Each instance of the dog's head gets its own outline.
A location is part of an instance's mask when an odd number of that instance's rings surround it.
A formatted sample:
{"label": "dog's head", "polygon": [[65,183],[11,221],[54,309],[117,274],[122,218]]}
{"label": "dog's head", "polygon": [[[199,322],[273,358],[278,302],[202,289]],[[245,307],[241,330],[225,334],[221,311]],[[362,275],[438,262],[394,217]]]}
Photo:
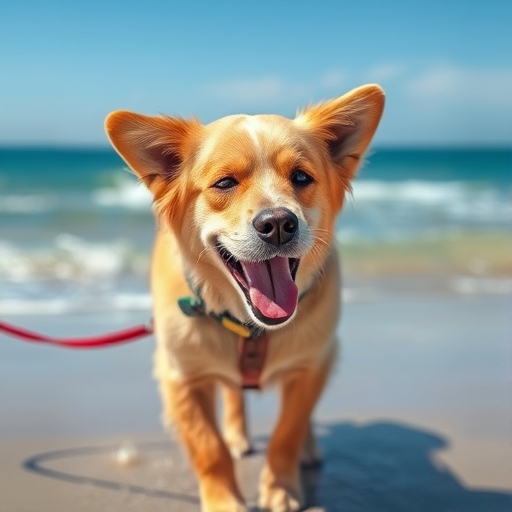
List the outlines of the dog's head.
{"label": "dog's head", "polygon": [[150,117],[123,111],[114,112],[106,119],[106,130],[115,148],[154,195],[157,219],[173,230],[183,251],[191,278],[200,285],[208,280],[207,273],[222,274],[231,291],[222,290],[227,299],[244,305],[251,321],[267,329],[284,325],[294,317],[299,296],[315,283],[331,246],[336,216],[343,204],[345,194],[380,120],[384,103],[384,93],[376,84],[358,88],[339,98],[306,109],[293,120],[273,115],[229,116],[203,126],[198,120],[165,117]]}

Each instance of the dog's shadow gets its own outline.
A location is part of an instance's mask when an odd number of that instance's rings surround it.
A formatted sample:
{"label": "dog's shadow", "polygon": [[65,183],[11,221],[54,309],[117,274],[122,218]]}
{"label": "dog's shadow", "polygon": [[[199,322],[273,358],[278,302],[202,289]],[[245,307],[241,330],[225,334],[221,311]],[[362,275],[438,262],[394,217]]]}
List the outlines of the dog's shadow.
{"label": "dog's shadow", "polygon": [[309,507],[320,507],[329,512],[435,512],[463,511],[468,512],[504,512],[512,510],[512,493],[489,490],[473,490],[463,486],[454,474],[435,459],[435,452],[447,447],[447,441],[435,434],[398,423],[376,423],[365,425],[342,423],[327,426],[318,438],[324,454],[324,463],[321,469],[303,469],[303,482]]}
{"label": "dog's shadow", "polygon": [[[325,457],[322,468],[302,470],[302,475],[308,510],[336,512],[510,512],[512,508],[512,493],[484,489],[474,490],[464,486],[453,472],[436,461],[435,452],[448,446],[447,441],[436,434],[399,423],[375,423],[359,425],[344,422],[320,427],[318,439]],[[165,510],[199,510],[196,481],[181,455],[179,445],[165,441],[139,443],[145,462],[128,471],[116,470],[105,463],[105,457],[115,449],[111,446],[102,446],[68,449],[36,454],[25,460],[22,465],[27,471],[59,481],[120,494],[124,496],[133,495],[134,503],[142,504],[144,499],[157,500]],[[263,454],[259,452],[243,461],[239,464],[250,505],[256,504],[258,475],[264,461]],[[174,461],[175,466],[163,464],[169,458]],[[85,461],[90,468],[87,472],[83,471]],[[258,439],[258,445],[265,444],[266,439]],[[153,509],[157,502],[151,501]]]}

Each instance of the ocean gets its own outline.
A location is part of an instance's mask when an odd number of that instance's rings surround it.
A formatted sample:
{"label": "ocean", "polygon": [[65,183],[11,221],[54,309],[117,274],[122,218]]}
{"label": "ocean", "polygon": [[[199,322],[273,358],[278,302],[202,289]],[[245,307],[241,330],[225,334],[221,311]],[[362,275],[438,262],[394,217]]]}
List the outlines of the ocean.
{"label": "ocean", "polygon": [[[0,314],[14,315],[149,309],[151,304],[147,280],[151,247],[154,231],[150,195],[127,170],[122,160],[110,149],[90,149],[0,148]],[[431,270],[437,265],[409,265],[413,261],[428,259],[433,251],[438,260],[454,257],[457,272],[475,274],[501,274],[509,272],[512,262],[507,263],[512,221],[512,149],[377,149],[369,156],[353,186],[353,191],[338,222],[338,240],[348,254],[349,271],[365,273],[370,268],[385,272],[406,268],[417,271],[427,267]],[[410,260],[397,259],[397,255],[406,255]]]}

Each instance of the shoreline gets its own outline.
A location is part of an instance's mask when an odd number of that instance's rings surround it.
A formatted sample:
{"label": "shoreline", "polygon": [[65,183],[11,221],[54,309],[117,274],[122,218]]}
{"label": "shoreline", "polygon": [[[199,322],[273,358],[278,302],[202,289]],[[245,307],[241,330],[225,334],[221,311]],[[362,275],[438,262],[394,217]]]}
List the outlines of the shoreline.
{"label": "shoreline", "polygon": [[[414,300],[448,297],[455,299],[471,300],[480,297],[512,297],[512,272],[471,272],[467,270],[458,272],[412,272],[406,263],[398,272],[385,272],[367,267],[364,273],[357,271],[350,262],[342,258],[342,303],[359,303],[384,301],[388,298]],[[147,283],[138,282],[121,283],[114,293],[111,285],[103,291],[94,289],[70,298],[69,293],[59,297],[59,288],[55,288],[53,296],[42,295],[25,299],[17,298],[0,299],[1,319],[7,321],[8,317],[12,317],[12,323],[22,323],[24,318],[39,317],[60,317],[70,315],[79,316],[101,314],[108,312],[115,316],[134,314],[143,324],[151,318],[152,299]],[[363,259],[357,264],[364,265],[368,262]],[[387,264],[381,260],[376,265]],[[398,260],[394,260],[394,265],[399,265]],[[92,296],[92,291],[97,291],[96,295]]]}

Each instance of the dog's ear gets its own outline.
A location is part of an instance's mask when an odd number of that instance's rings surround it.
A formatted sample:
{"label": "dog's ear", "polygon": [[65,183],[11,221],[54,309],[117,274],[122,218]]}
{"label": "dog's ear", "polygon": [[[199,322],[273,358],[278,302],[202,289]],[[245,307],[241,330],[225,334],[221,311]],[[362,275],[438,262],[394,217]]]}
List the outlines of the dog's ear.
{"label": "dog's ear", "polygon": [[183,162],[190,150],[194,136],[201,126],[198,120],[187,120],[180,118],[146,116],[126,111],[116,111],[107,116],[105,123],[105,130],[113,146],[134,172],[154,194],[160,188],[162,184],[169,183],[179,174]]}
{"label": "dog's ear", "polygon": [[378,126],[384,107],[384,91],[377,85],[366,85],[355,89],[336,99],[310,107],[296,117],[295,122],[309,130],[326,145],[331,159],[344,174],[343,179],[352,179],[363,156]]}

